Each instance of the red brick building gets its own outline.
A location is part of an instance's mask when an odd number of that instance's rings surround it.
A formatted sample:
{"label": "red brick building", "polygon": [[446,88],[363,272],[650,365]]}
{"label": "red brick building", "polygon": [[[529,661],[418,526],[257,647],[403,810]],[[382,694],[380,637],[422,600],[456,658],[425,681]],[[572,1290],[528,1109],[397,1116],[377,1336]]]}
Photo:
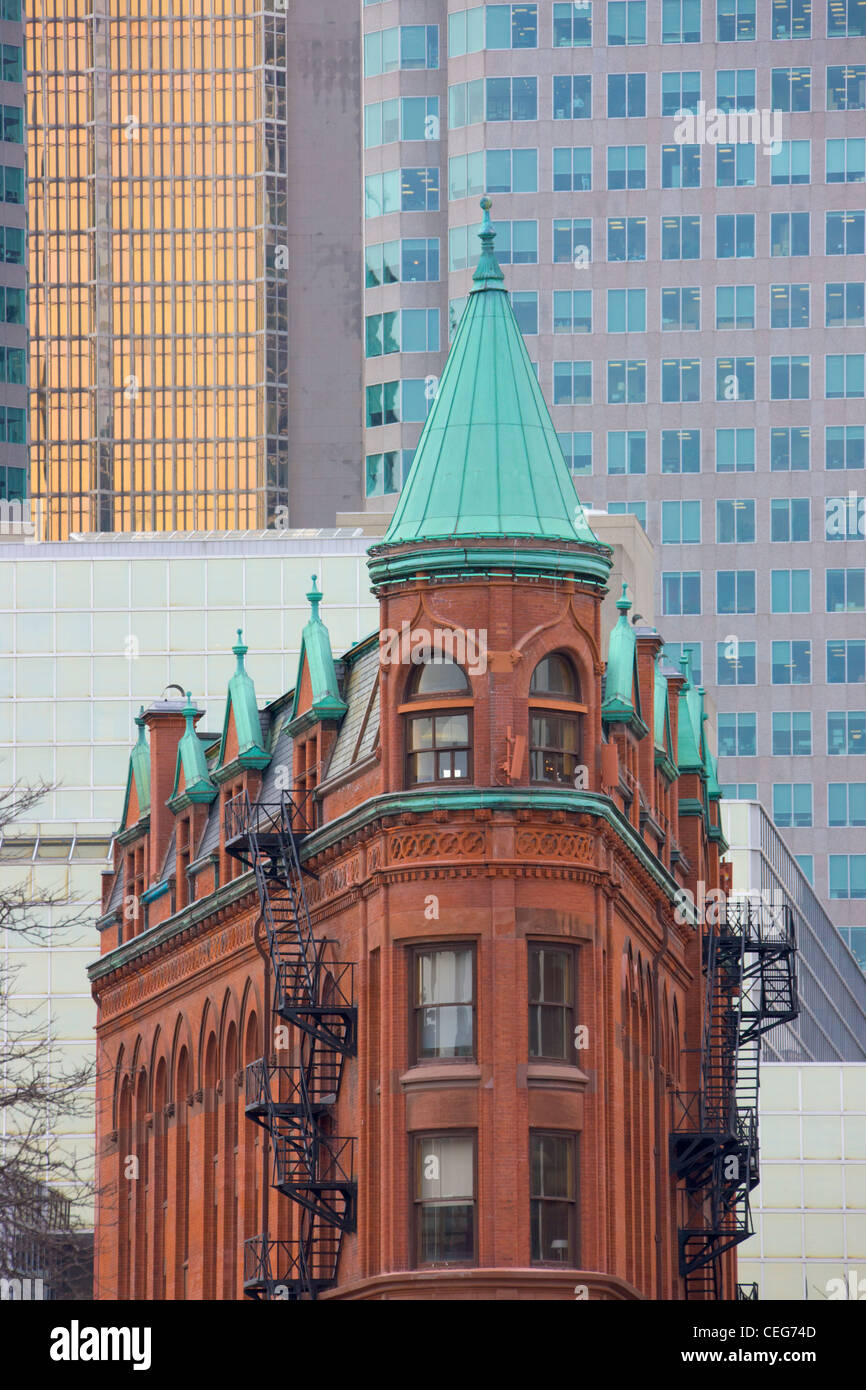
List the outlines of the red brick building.
{"label": "red brick building", "polygon": [[[708,935],[683,897],[719,887],[721,838],[714,764],[704,738],[703,699],[687,672],[664,671],[659,633],[630,623],[627,597],[605,652],[599,613],[612,558],[585,521],[508,301],[488,225],[471,295],[390,530],[369,558],[381,629],[334,661],[314,582],[295,690],[259,711],[240,635],[221,736],[199,734],[191,702],[158,701],[142,712],[100,925],[103,954],[90,971],[99,1008],[98,1158],[101,1195],[97,1234],[97,1298],[564,1298],[735,1297],[734,1245],[742,1235],[755,1154],[733,1113],[733,1053],[720,1034],[738,996],[737,980],[708,964]],[[737,1174],[718,1178],[720,1159],[735,1155]]]}

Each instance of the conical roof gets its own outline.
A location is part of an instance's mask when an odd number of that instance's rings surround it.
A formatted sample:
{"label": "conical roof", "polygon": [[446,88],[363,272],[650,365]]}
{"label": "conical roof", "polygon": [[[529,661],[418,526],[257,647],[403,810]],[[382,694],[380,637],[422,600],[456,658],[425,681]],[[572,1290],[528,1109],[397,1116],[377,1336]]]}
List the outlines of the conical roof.
{"label": "conical roof", "polygon": [[604,581],[609,573],[610,550],[594,534],[583,513],[548,410],[511,307],[502,272],[494,256],[489,199],[484,198],[481,235],[482,251],[465,311],[461,319],[405,485],[384,540],[370,551],[373,578],[384,568],[375,558],[394,547],[420,542],[451,542],[458,546],[470,542],[525,538],[557,548],[558,543],[591,547],[583,558],[572,554],[566,567]]}
{"label": "conical roof", "polygon": [[318,718],[341,718],[346,712],[348,707],[341,697],[328,630],[319,615],[319,606],[324,595],[317,587],[317,577],[314,573],[312,577],[312,589],[305,595],[311,605],[311,616],[303,630],[298,665],[298,673],[289,725],[297,716],[301,693],[302,677],[305,661],[308,667],[312,697],[311,709]]}
{"label": "conical roof", "polygon": [[262,734],[254,683],[245,667],[244,660],[248,647],[242,642],[242,629],[237,629],[238,642],[231,648],[237,660],[236,670],[230,679],[218,760],[218,766],[224,765],[230,716],[234,716],[238,750],[237,759],[245,766],[264,767],[270,760],[270,755],[262,746]]}
{"label": "conical roof", "polygon": [[632,605],[627,596],[627,584],[623,583],[621,596],[616,605],[620,615],[610,635],[605,676],[602,718],[607,723],[627,723],[640,738],[649,732],[642,719],[638,676],[636,634],[634,627],[628,620],[628,613]]}
{"label": "conical roof", "polygon": [[185,722],[185,731],[178,744],[175,775],[171,802],[177,797],[182,772],[184,781],[181,797],[192,803],[209,803],[217,794],[217,787],[210,777],[204,743],[195,731],[195,720],[202,713],[192,703],[191,694],[188,690],[186,706],[183,711]]}

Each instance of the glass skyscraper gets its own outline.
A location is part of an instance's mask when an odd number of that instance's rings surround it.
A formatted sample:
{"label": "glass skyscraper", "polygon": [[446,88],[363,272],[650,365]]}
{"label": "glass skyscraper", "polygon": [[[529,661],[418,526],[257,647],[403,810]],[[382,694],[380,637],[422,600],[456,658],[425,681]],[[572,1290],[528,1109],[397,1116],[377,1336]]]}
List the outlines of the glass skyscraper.
{"label": "glass skyscraper", "polygon": [[132,0],[35,0],[28,13],[30,197],[32,483],[46,505],[46,535],[58,540],[73,532],[315,525],[333,519],[335,508],[357,505],[360,444],[358,338],[359,186],[358,19],[348,6],[327,20],[309,0],[214,0],[206,5]]}
{"label": "glass skyscraper", "polygon": [[862,957],[866,951],[866,500],[864,496],[866,204],[866,0],[646,0],[457,7],[383,0],[364,6],[365,488],[368,509],[389,510],[405,478],[477,261],[478,199],[492,195],[497,256],[508,268],[513,304],[583,502],[605,511],[634,513],[659,548],[657,609],[674,658],[685,641],[718,709],[719,774],[729,795],[756,796],[769,808],[834,919]]}
{"label": "glass skyscraper", "polygon": [[20,503],[27,493],[27,406],[26,372],[27,350],[25,236],[25,162],[24,39],[21,0],[0,0],[0,502]]}

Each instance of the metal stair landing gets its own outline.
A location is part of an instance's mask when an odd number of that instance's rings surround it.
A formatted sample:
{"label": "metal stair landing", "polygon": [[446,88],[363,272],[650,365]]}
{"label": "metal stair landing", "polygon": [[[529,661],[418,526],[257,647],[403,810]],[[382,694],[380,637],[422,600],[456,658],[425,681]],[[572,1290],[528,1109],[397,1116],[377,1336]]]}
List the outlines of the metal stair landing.
{"label": "metal stair landing", "polygon": [[313,1299],[335,1283],[344,1233],[355,1229],[357,1183],[354,1174],[354,1140],[332,1133],[333,1110],[339,1094],[345,1058],[357,1052],[357,1021],[353,964],[327,960],[328,941],[314,937],[297,846],[313,828],[311,794],[282,792],[278,803],[252,806],[247,791],[231,799],[225,810],[226,851],[254,870],[274,981],[273,1012],[293,1027],[294,1041],[286,1065],[268,1056],[248,1064],[245,1077],[245,1114],[269,1133],[273,1158],[272,1185],[298,1207],[293,1239],[273,1240],[265,1233],[244,1242],[244,1293],[251,1298],[295,1301]]}
{"label": "metal stair landing", "polygon": [[705,925],[702,954],[705,988],[699,1091],[674,1095],[673,1127],[669,1143],[671,1167],[680,1183],[679,1264],[687,1299],[716,1300],[722,1298],[722,1256],[753,1233],[749,1195],[759,1181],[758,1114],[760,1039],[765,1032],[798,1016],[793,918],[789,906],[774,908],[745,899],[728,901],[718,926]]}

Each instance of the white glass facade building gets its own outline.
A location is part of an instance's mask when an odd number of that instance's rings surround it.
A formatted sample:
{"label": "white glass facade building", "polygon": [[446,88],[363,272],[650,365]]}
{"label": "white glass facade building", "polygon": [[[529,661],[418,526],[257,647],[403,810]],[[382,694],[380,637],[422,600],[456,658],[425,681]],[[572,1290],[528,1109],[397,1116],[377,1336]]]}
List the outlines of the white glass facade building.
{"label": "white glass facade building", "polygon": [[760,1098],[761,1180],[751,1199],[756,1234],[739,1247],[739,1282],[757,1282],[759,1300],[866,1300],[866,1064],[809,1064],[803,1065],[769,1064],[762,1069]]}

